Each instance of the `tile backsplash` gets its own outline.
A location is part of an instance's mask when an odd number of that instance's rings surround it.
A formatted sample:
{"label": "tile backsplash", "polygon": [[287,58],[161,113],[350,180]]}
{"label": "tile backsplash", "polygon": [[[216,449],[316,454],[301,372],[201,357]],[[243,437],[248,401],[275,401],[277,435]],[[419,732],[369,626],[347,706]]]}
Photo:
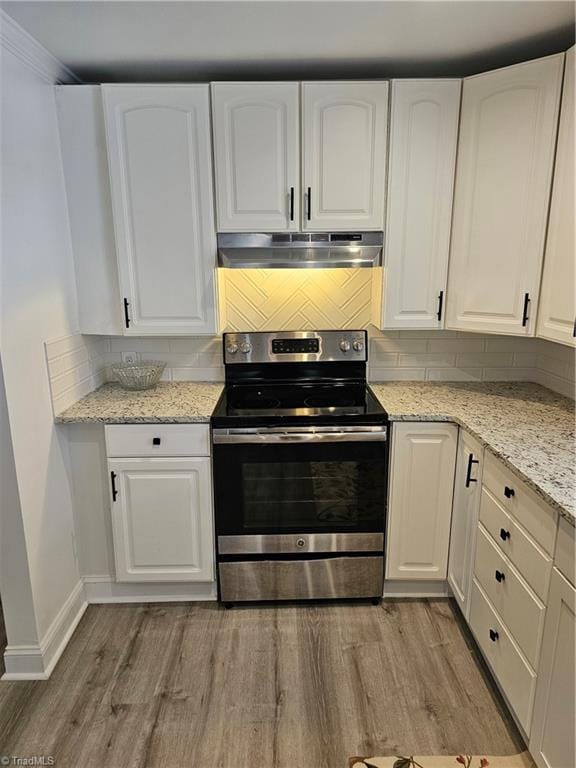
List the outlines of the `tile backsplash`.
{"label": "tile backsplash", "polygon": [[[371,381],[404,380],[458,381],[504,381],[513,380],[536,381],[573,398],[575,350],[561,345],[536,339],[505,336],[488,336],[450,331],[399,331],[381,332],[374,329],[370,334],[369,377]],[[168,362],[164,376],[166,380],[223,380],[222,343],[219,337],[147,338],[109,337],[102,357],[107,364],[120,361],[123,354],[132,353],[148,359],[158,359]]]}
{"label": "tile backsplash", "polygon": [[108,346],[108,340],[100,337],[85,336],[75,334],[51,341],[45,343],[45,349],[53,409],[55,416],[78,400],[101,385],[106,379],[106,364],[103,355]]}
{"label": "tile backsplash", "polygon": [[[489,336],[451,331],[396,331],[382,332],[372,328],[370,332],[369,377],[370,381],[418,380],[441,381],[534,381],[573,399],[575,387],[575,350],[562,345],[537,339],[506,336]],[[76,335],[46,343],[48,369],[55,413],[59,412],[104,382],[109,376],[109,366],[131,355],[139,359],[161,360],[168,363],[162,380],[185,381],[224,381],[221,337],[98,337]]]}

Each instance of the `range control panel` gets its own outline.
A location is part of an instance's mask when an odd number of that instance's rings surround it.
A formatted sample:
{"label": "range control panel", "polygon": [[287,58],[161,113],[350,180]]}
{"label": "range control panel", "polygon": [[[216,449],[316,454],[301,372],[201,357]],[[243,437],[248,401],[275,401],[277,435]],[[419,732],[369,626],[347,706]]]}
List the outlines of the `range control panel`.
{"label": "range control panel", "polygon": [[273,339],[271,343],[273,354],[292,354],[315,353],[319,353],[320,349],[320,340],[317,338],[313,338],[309,339]]}
{"label": "range control panel", "polygon": [[340,362],[348,360],[355,362],[367,362],[367,332],[363,330],[353,331],[292,331],[280,332],[228,333],[223,336],[225,364],[291,362]]}

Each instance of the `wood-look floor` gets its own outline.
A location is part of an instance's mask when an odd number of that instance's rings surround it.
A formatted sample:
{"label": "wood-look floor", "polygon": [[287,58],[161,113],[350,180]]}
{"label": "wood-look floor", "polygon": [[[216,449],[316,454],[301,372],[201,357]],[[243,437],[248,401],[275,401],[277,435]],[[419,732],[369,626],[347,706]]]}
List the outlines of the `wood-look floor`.
{"label": "wood-look floor", "polygon": [[380,606],[353,604],[235,608],[228,611],[214,603],[90,606],[49,682],[0,683],[0,755],[52,755],[60,768],[345,768],[348,756],[366,754],[512,754],[523,750],[522,742],[480,665],[464,629],[449,601],[444,600],[387,601]]}

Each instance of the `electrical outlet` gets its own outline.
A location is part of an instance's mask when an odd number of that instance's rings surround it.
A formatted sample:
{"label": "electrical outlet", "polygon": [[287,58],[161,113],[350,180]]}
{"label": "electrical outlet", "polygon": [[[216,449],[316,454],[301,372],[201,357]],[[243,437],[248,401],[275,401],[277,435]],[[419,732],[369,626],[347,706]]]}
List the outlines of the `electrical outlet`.
{"label": "electrical outlet", "polygon": [[122,352],[122,361],[125,363],[135,363],[139,361],[140,357],[139,353],[131,352]]}

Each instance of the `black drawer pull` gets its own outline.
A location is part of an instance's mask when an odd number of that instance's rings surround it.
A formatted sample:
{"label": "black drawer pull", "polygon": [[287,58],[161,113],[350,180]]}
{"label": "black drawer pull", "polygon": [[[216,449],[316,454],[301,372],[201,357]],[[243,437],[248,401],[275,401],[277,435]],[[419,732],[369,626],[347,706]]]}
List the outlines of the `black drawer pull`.
{"label": "black drawer pull", "polygon": [[501,583],[506,580],[505,579],[505,575],[502,571],[496,570],[495,573],[495,577],[497,581],[497,582]]}
{"label": "black drawer pull", "polygon": [[289,215],[290,221],[294,221],[294,187],[290,187],[290,210]]}
{"label": "black drawer pull", "polygon": [[496,642],[499,638],[499,633],[496,631],[492,629],[490,629],[489,632],[489,634],[491,641]]}
{"label": "black drawer pull", "polygon": [[159,446],[161,443],[161,438],[159,437],[154,437],[152,441],[153,445],[155,446]]}
{"label": "black drawer pull", "polygon": [[501,528],[500,531],[500,538],[504,541],[505,541],[510,538],[511,533],[503,528]]}
{"label": "black drawer pull", "polygon": [[473,457],[473,453],[470,453],[468,459],[467,471],[466,476],[465,487],[468,488],[472,482],[476,483],[477,479],[471,477],[472,465],[475,464],[479,464],[479,460],[475,460]]}
{"label": "black drawer pull", "polygon": [[118,495],[118,491],[116,485],[116,477],[117,477],[116,473],[112,471],[111,474],[111,483],[112,497],[112,501],[115,502],[117,498]]}
{"label": "black drawer pull", "polygon": [[507,486],[505,486],[504,491],[504,493],[505,497],[509,499],[515,496],[515,492],[514,489]]}

